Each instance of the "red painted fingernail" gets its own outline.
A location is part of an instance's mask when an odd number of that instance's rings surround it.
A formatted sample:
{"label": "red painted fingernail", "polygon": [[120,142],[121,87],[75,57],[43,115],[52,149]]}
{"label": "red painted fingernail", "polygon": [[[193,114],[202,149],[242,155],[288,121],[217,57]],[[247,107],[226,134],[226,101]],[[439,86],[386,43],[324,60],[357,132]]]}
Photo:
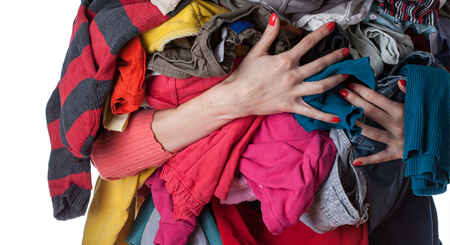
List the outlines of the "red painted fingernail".
{"label": "red painted fingernail", "polygon": [[344,57],[348,55],[350,53],[350,49],[349,48],[345,48],[343,51],[343,53]]}
{"label": "red painted fingernail", "polygon": [[402,79],[397,80],[404,86],[406,86],[406,81]]}
{"label": "red painted fingernail", "polygon": [[333,117],[332,120],[332,122],[336,122],[337,123],[341,121],[339,117]]}
{"label": "red painted fingernail", "polygon": [[348,84],[347,87],[351,90],[353,91],[355,87],[353,84]]}
{"label": "red painted fingernail", "polygon": [[272,13],[272,14],[269,21],[269,25],[274,26],[275,22],[277,18],[277,15],[274,13]]}
{"label": "red painted fingernail", "polygon": [[341,89],[340,88],[339,93],[342,97],[347,97],[348,93],[345,89]]}
{"label": "red painted fingernail", "polygon": [[344,74],[344,79],[346,79],[350,76],[348,74]]}
{"label": "red painted fingernail", "polygon": [[336,23],[335,25],[335,22],[332,22],[327,25],[329,26],[327,26],[330,31],[333,31],[335,27]]}
{"label": "red painted fingernail", "polygon": [[352,165],[357,166],[361,166],[362,164],[362,162],[354,162],[354,164]]}

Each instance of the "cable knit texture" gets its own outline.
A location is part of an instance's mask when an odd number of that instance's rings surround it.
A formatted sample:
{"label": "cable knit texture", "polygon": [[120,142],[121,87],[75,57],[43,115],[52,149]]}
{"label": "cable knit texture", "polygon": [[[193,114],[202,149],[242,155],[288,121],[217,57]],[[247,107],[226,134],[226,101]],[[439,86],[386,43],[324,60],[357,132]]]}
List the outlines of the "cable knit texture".
{"label": "cable knit texture", "polygon": [[158,141],[155,138],[151,128],[153,117],[155,110],[146,109],[142,109],[132,113],[130,117],[129,124],[124,132],[110,131],[105,131],[94,143],[91,156],[93,165],[97,168],[101,177],[105,179],[111,180],[129,176],[133,176],[138,174],[143,170],[152,167],[160,166],[175,154],[165,151]]}

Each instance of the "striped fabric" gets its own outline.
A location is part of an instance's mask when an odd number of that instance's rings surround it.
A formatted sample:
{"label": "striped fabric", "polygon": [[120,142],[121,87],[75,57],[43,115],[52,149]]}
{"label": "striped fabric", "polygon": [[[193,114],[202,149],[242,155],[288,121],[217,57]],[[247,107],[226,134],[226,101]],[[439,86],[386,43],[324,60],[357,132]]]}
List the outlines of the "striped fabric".
{"label": "striped fabric", "polygon": [[59,220],[65,220],[75,218],[85,214],[89,201],[92,186],[90,172],[90,155],[94,139],[100,127],[101,110],[112,86],[115,70],[117,54],[120,49],[127,41],[151,28],[158,26],[170,18],[170,14],[165,16],[148,0],[82,0],[74,23],[69,47],[63,65],[60,79],[48,102],[46,110],[47,125],[51,143],[51,150],[48,169],[48,182],[54,210],[54,217]]}
{"label": "striped fabric", "polygon": [[379,3],[384,12],[390,15],[395,17],[400,20],[404,20],[409,21],[414,23],[430,25],[437,26],[438,21],[439,1],[437,0],[379,0]]}

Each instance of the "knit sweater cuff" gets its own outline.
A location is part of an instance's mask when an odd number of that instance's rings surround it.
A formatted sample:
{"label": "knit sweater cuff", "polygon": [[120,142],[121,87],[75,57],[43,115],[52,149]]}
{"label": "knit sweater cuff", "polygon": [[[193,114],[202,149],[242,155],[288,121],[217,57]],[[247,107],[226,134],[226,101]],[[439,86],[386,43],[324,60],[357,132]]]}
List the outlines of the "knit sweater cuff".
{"label": "knit sweater cuff", "polygon": [[128,126],[123,132],[110,131],[106,131],[94,142],[92,150],[91,159],[93,164],[97,169],[101,177],[105,179],[112,180],[139,174],[143,170],[152,167],[160,166],[176,154],[164,150],[162,146],[155,138],[151,128],[153,117],[155,110],[143,109],[131,113]]}

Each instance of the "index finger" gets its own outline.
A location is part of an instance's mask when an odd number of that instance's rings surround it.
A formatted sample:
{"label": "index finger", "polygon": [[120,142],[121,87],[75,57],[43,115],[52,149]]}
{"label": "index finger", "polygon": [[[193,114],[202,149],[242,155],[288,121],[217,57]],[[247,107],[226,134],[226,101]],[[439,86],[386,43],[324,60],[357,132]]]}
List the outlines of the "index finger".
{"label": "index finger", "polygon": [[331,22],[323,25],[303,38],[301,41],[290,50],[283,53],[281,54],[284,55],[290,56],[291,59],[296,61],[295,63],[299,62],[301,57],[317,44],[318,42],[328,35],[334,30],[336,26],[335,22]]}

